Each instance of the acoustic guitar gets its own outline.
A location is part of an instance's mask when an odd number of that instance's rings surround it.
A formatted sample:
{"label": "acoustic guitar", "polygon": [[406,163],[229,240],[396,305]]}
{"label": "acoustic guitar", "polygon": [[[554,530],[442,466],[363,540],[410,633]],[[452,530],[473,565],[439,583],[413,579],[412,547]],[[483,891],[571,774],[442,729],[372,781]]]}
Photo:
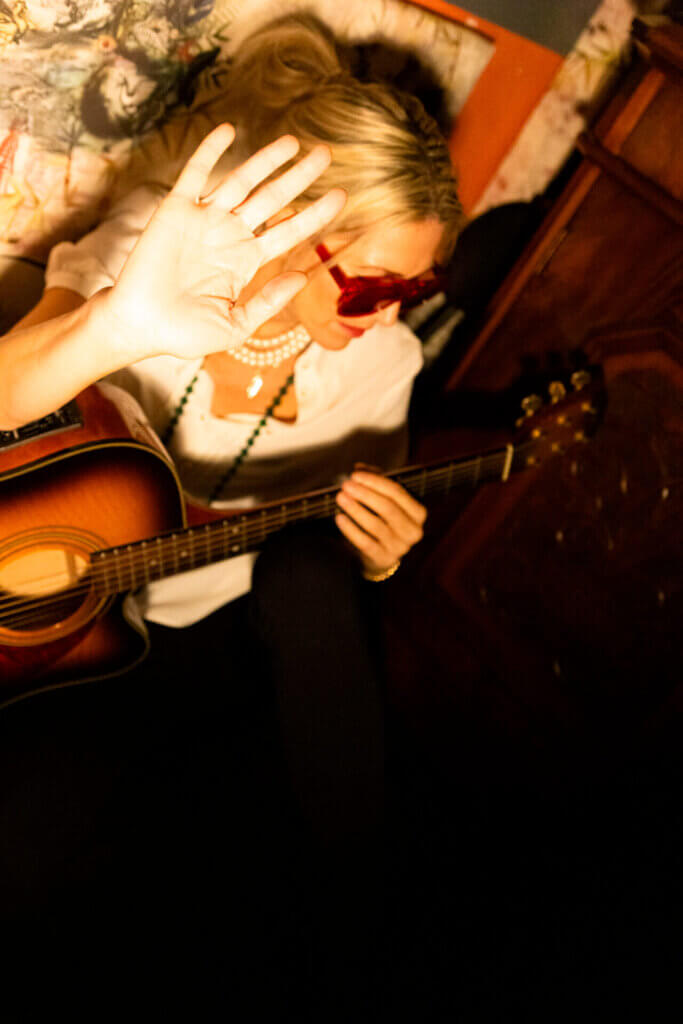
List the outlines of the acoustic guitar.
{"label": "acoustic guitar", "polygon": [[[147,631],[125,596],[148,583],[260,548],[267,536],[298,520],[327,518],[336,514],[336,486],[226,515],[187,506],[173,464],[136,402],[122,390],[103,383],[90,387],[64,408],[19,430],[0,432],[0,707],[39,691],[118,674],[142,659],[148,651]],[[599,374],[577,371],[566,385],[558,380],[550,384],[550,401],[533,394],[525,398],[514,443],[469,457],[407,467],[390,475],[423,502],[465,485],[472,487],[493,480],[506,480],[513,472],[529,469],[589,437],[598,423],[602,393]]]}

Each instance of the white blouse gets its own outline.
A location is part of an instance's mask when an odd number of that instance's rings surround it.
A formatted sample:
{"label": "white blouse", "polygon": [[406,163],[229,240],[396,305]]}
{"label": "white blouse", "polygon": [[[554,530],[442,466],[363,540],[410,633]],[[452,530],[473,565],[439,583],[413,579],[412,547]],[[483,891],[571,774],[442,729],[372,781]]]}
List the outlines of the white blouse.
{"label": "white blouse", "polygon": [[[407,326],[399,322],[390,327],[377,325],[338,351],[327,350],[313,342],[295,362],[294,383],[298,412],[294,424],[270,418],[214,508],[244,508],[336,484],[360,462],[386,469],[397,468],[407,459],[406,421],[413,381],[422,366],[421,343]],[[194,375],[198,376],[168,445],[185,492],[193,501],[204,503],[217,481],[239,452],[262,416],[245,412],[217,418],[210,413],[213,383],[200,360],[187,361],[167,355],[143,360],[110,376],[108,380],[130,392],[139,402],[157,433],[162,435]],[[60,243],[51,252],[46,270],[46,286],[72,289],[87,298],[114,283],[132,247],[165,192],[157,186],[142,186],[118,202],[99,227],[76,243]],[[250,589],[255,552],[149,584],[134,597],[141,615],[150,621],[178,627],[192,624]]]}

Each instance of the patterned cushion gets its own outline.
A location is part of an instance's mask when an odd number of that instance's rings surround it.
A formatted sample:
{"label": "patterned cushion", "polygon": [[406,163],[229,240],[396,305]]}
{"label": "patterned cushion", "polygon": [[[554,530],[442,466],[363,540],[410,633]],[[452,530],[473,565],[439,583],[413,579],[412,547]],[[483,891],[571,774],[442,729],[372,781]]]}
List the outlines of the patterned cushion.
{"label": "patterned cushion", "polygon": [[[95,224],[106,209],[117,174],[140,143],[175,114],[188,111],[219,93],[230,56],[245,35],[282,12],[311,7],[310,0],[75,0],[16,0],[0,5],[0,255],[28,257],[42,263],[55,242],[78,237]],[[447,86],[447,107],[451,117],[459,109],[490,56],[491,44],[478,33],[400,0],[317,0],[312,9],[336,30],[356,41],[384,36],[425,56]],[[411,73],[405,56],[394,70],[396,78]]]}

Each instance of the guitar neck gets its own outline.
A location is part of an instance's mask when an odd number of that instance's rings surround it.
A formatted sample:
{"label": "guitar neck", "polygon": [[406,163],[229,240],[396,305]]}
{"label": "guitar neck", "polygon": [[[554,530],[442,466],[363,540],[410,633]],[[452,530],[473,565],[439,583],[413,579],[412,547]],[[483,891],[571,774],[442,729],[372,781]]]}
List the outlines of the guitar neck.
{"label": "guitar neck", "polygon": [[[165,534],[120,547],[100,550],[91,556],[91,572],[96,593],[101,597],[132,591],[146,584],[259,549],[270,535],[295,522],[333,517],[338,510],[336,499],[339,487],[335,486],[227,516],[222,520]],[[506,480],[510,472],[527,466],[523,445],[515,447],[509,445],[472,458],[442,461],[422,466],[409,467],[386,475],[395,480],[421,502],[464,486],[474,487],[491,480]]]}

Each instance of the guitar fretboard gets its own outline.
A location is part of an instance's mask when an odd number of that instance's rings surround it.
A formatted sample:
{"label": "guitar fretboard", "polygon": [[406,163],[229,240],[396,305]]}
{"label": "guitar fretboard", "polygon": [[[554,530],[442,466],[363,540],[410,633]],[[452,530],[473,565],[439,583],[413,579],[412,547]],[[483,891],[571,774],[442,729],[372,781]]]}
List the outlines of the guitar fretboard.
{"label": "guitar fretboard", "polygon": [[[297,521],[332,518],[339,509],[335,498],[340,487],[336,486],[242,512],[229,514],[223,520],[167,533],[118,548],[103,549],[91,555],[91,581],[99,597],[136,590],[145,584],[259,549],[270,535]],[[444,495],[465,485],[474,486],[494,479],[505,480],[510,472],[525,466],[524,446],[508,446],[471,459],[449,460],[420,467],[411,467],[388,475],[421,501],[438,494]]]}

